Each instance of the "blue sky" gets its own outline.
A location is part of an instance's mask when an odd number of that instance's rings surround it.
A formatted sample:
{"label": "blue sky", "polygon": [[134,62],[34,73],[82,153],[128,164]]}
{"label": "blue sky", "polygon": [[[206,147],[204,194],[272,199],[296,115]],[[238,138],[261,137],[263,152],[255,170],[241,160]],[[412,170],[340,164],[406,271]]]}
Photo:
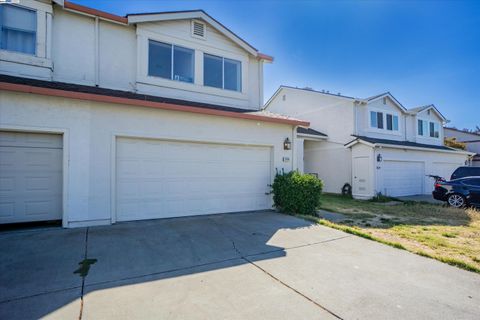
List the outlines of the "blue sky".
{"label": "blue sky", "polygon": [[265,96],[266,100],[282,84],[301,87],[307,87],[358,97],[365,97],[389,90],[406,108],[434,103],[456,128],[473,128],[480,123],[480,1],[290,1],[286,0],[255,1],[239,0],[219,1],[211,0],[207,1],[101,0],[73,0],[73,2],[121,15],[128,13],[193,9],[203,9],[262,52],[275,56],[274,64],[265,66]]}

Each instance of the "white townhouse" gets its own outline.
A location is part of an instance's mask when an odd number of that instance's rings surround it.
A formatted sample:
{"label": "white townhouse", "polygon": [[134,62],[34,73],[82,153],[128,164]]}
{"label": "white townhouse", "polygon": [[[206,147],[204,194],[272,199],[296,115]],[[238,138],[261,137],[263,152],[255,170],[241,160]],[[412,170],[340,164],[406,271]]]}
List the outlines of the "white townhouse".
{"label": "white townhouse", "polygon": [[65,1],[49,1],[20,0],[16,4],[0,4],[0,223],[11,223],[61,219],[64,227],[92,226],[132,220],[269,209],[272,204],[269,187],[277,170],[291,171],[295,167],[296,127],[309,126],[307,122],[261,110],[263,103],[263,64],[274,59],[262,53],[203,11],[191,11],[132,14],[122,17]]}
{"label": "white townhouse", "polygon": [[306,89],[281,86],[265,105],[265,110],[308,120],[311,125],[309,129],[300,127],[297,130],[298,145],[296,149],[299,160],[303,157],[303,161],[298,161],[298,169],[307,173],[315,174],[325,182],[325,192],[340,193],[344,183],[352,184],[353,197],[361,199],[368,199],[379,193],[392,196],[427,194],[432,191],[434,181],[425,175],[433,174],[448,177],[457,166],[465,165],[472,153],[454,149],[444,146],[444,131],[443,126],[447,121],[434,105],[430,105],[408,110],[389,93],[385,93],[364,99]]}

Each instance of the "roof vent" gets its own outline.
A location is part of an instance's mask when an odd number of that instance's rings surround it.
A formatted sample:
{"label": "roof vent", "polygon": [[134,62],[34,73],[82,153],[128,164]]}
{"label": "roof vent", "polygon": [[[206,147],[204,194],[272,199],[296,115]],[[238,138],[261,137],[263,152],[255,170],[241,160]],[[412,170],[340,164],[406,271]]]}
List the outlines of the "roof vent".
{"label": "roof vent", "polygon": [[205,39],[206,37],[206,27],[205,23],[201,22],[197,20],[192,20],[191,29],[192,36],[198,38]]}

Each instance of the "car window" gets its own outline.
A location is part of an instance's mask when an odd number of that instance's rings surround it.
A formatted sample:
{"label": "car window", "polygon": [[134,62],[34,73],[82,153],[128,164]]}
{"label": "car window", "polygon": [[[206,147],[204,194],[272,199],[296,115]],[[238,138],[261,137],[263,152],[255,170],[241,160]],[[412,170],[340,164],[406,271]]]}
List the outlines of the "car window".
{"label": "car window", "polygon": [[475,176],[480,176],[480,167],[458,167],[454,172],[451,177],[452,179],[456,179],[464,177]]}
{"label": "car window", "polygon": [[462,182],[462,184],[470,186],[479,186],[480,188],[480,178],[476,179],[478,178],[475,178],[471,179],[464,179]]}

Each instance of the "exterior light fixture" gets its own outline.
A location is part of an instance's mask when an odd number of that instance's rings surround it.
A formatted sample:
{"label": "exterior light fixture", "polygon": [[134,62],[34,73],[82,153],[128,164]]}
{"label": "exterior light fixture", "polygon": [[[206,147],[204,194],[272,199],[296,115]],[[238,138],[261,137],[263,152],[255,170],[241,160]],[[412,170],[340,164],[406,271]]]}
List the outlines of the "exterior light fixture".
{"label": "exterior light fixture", "polygon": [[284,144],[284,150],[291,150],[291,142],[288,137],[285,140],[283,146]]}
{"label": "exterior light fixture", "polygon": [[377,162],[382,162],[383,159],[381,154],[378,154],[377,157]]}

